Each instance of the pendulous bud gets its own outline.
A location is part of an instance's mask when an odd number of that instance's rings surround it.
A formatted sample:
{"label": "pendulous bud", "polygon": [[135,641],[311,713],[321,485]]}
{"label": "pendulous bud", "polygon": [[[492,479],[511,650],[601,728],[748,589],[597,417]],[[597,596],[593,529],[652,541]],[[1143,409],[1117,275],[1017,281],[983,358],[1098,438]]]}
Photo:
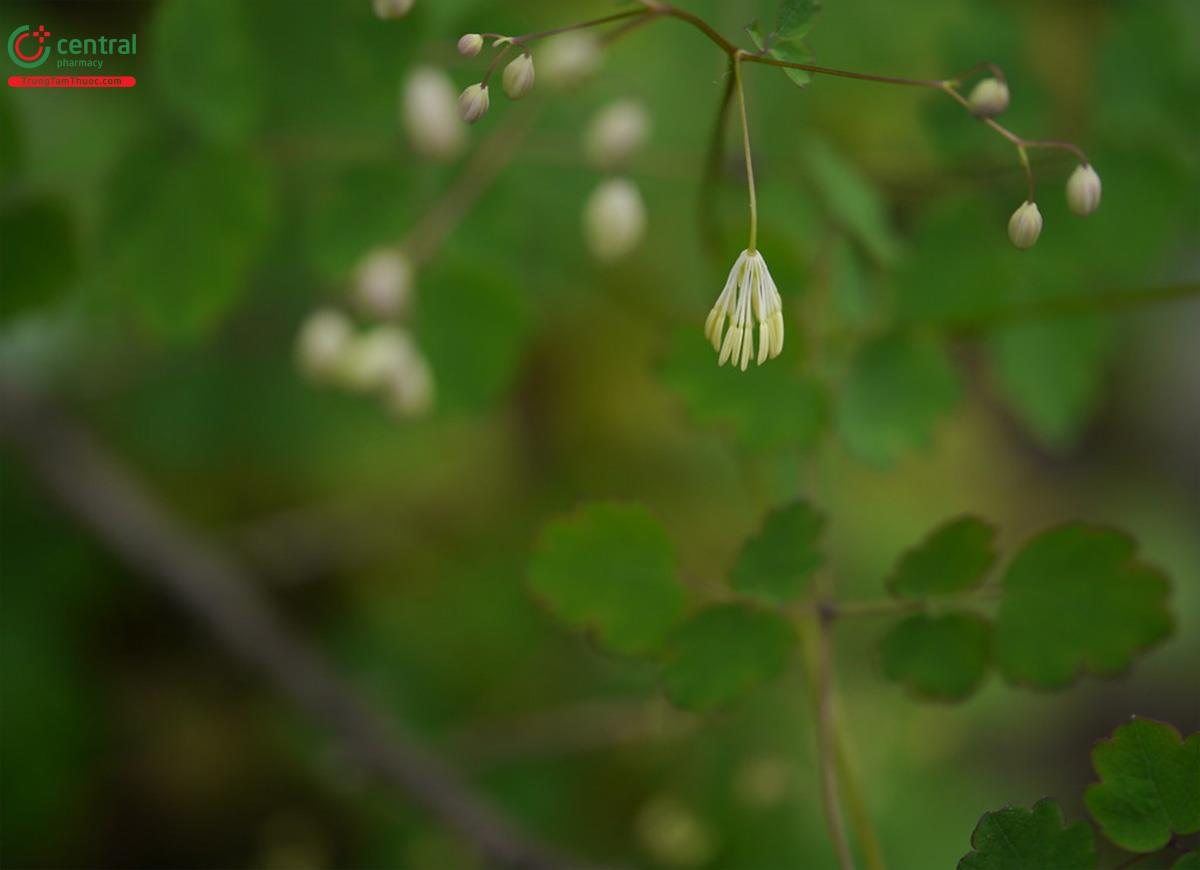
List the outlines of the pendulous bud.
{"label": "pendulous bud", "polygon": [[1102,191],[1101,179],[1090,164],[1078,166],[1069,178],[1067,185],[1067,200],[1070,210],[1078,216],[1087,216],[1096,210],[1100,204]]}
{"label": "pendulous bud", "polygon": [[411,10],[414,4],[414,0],[373,0],[373,6],[376,16],[382,19],[393,19],[406,16]]}
{"label": "pendulous bud", "polygon": [[512,99],[519,99],[528,94],[533,87],[535,79],[535,74],[532,56],[528,53],[524,53],[507,65],[503,75],[503,87],[506,94]]}
{"label": "pendulous bud", "polygon": [[596,37],[584,32],[569,32],[549,41],[539,51],[539,78],[553,88],[559,90],[568,90],[581,84],[597,72],[601,65],[603,55]]}
{"label": "pendulous bud", "polygon": [[488,88],[478,83],[470,86],[461,93],[458,100],[458,105],[461,116],[467,123],[473,124],[480,120],[487,112],[490,102]]}
{"label": "pendulous bud", "polygon": [[1043,219],[1036,203],[1027,201],[1015,211],[1009,221],[1008,232],[1012,244],[1019,249],[1024,250],[1031,248],[1037,242],[1043,227]]}
{"label": "pendulous bud", "polygon": [[331,309],[319,309],[308,316],[301,328],[297,338],[296,353],[297,362],[304,373],[315,380],[326,380],[336,373],[345,354],[353,339],[353,327],[346,315]]}
{"label": "pendulous bud", "polygon": [[403,313],[407,308],[412,295],[414,276],[412,264],[402,251],[394,248],[379,248],[367,255],[355,270],[353,290],[354,300],[363,312],[374,317],[387,318]]}
{"label": "pendulous bud", "polygon": [[641,242],[646,230],[646,215],[645,206],[639,190],[631,181],[619,177],[602,182],[589,198],[584,208],[584,233],[588,248],[595,259],[605,263],[615,262],[630,254]]}
{"label": "pendulous bud", "polygon": [[463,35],[459,40],[457,44],[457,50],[462,56],[469,57],[474,57],[480,54],[484,46],[484,39],[479,33],[469,33]]}
{"label": "pendulous bud", "polygon": [[423,156],[435,160],[450,161],[460,156],[466,145],[465,129],[458,113],[453,83],[443,72],[429,67],[419,67],[408,76],[403,87],[401,114],[405,131],[415,150]]}
{"label": "pendulous bud", "polygon": [[613,170],[626,164],[638,150],[642,148],[648,138],[650,127],[650,117],[641,103],[627,98],[615,102],[599,112],[587,127],[584,139],[585,152],[590,164],[604,170]]}
{"label": "pendulous bud", "polygon": [[989,77],[982,80],[973,88],[968,99],[970,106],[971,113],[977,117],[995,117],[1003,113],[1009,105],[1009,90],[1006,83],[998,79]]}

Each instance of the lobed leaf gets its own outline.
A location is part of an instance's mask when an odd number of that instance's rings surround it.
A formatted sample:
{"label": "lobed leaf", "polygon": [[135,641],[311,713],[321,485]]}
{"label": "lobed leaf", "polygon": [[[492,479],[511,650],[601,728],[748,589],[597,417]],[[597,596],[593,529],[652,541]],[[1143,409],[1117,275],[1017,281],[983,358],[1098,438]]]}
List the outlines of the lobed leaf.
{"label": "lobed leaf", "polygon": [[738,603],[715,605],[701,610],[679,628],[672,638],[663,664],[662,677],[665,692],[675,704],[686,709],[702,710],[728,703],[779,676],[785,668],[795,645],[795,634],[789,622],[780,615]]}
{"label": "lobed leaf", "polygon": [[899,623],[886,635],[882,643],[883,666],[885,675],[890,679],[901,683],[914,695],[935,700],[958,701],[972,694],[980,685],[985,675],[989,659],[991,625],[984,617],[968,613],[952,613],[938,616],[915,615]]}
{"label": "lobed leaf", "polygon": [[1080,671],[1112,676],[1128,667],[1135,653],[1155,645],[1170,633],[1171,621],[1165,606],[1169,585],[1157,570],[1135,560],[1135,542],[1119,532],[1074,522],[1054,528],[1029,541],[1011,563],[1002,580],[1004,592],[996,624],[997,663],[1008,680],[1041,688],[1053,688],[1068,684]]}
{"label": "lobed leaf", "polygon": [[597,504],[582,506],[573,516],[552,521],[544,528],[529,567],[529,586],[555,616],[571,627],[593,630],[600,641],[614,651],[627,654],[653,653],[661,648],[669,632],[682,616],[685,604],[684,590],[678,579],[673,547],[662,525],[644,509],[635,505]]}
{"label": "lobed leaf", "polygon": [[796,599],[805,591],[822,560],[818,541],[824,526],[824,516],[805,501],[798,500],[769,512],[760,532],[748,539],[743,546],[732,571],[731,584],[738,591],[778,604],[785,604]]}
{"label": "lobed leaf", "polygon": [[993,545],[995,528],[975,517],[965,516],[946,523],[929,534],[927,538],[904,554],[886,583],[890,592],[899,598],[917,599],[963,591],[979,584],[997,556]]}
{"label": "lobed leaf", "polygon": [[1080,821],[1065,827],[1061,809],[1055,800],[1044,799],[1037,802],[1030,811],[1022,807],[1008,807],[984,814],[977,825],[971,839],[972,851],[958,862],[958,870],[1088,870],[1096,867],[1098,860],[1092,831],[1086,822]]}
{"label": "lobed leaf", "polygon": [[782,0],[778,9],[776,21],[775,32],[780,40],[789,41],[801,39],[807,35],[816,23],[822,10],[821,0]]}
{"label": "lobed leaf", "polygon": [[1136,717],[1132,721],[1117,728],[1110,739],[1097,743],[1092,752],[1093,765],[1102,782],[1089,786],[1085,793],[1085,803],[1108,839],[1131,852],[1151,852],[1163,848],[1174,835],[1187,835],[1200,831],[1200,733],[1192,734],[1185,742],[1174,726]]}

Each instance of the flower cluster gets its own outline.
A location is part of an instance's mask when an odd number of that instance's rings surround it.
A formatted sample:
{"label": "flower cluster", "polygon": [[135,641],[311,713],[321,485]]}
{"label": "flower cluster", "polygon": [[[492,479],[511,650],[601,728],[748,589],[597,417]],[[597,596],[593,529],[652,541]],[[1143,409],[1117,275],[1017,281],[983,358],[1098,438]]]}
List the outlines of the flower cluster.
{"label": "flower cluster", "polygon": [[757,363],[761,365],[766,359],[777,357],[783,349],[784,327],[781,297],[764,259],[758,251],[745,250],[739,256],[729,274],[724,288],[706,320],[705,335],[719,355],[719,366],[731,361],[744,372],[754,354],[754,326],[758,325]]}

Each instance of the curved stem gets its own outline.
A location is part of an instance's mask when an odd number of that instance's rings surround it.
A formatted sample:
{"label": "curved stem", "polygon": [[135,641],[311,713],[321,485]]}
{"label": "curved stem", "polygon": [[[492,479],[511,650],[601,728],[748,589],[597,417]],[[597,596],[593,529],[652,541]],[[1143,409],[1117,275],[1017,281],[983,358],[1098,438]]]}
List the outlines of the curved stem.
{"label": "curved stem", "polygon": [[513,44],[510,40],[504,47],[493,59],[481,81],[482,87],[487,88],[490,80],[496,69],[502,61],[512,49]]}
{"label": "curved stem", "polygon": [[698,215],[701,236],[707,249],[714,258],[719,255],[720,237],[719,227],[715,217],[715,197],[718,186],[724,154],[725,134],[730,105],[733,99],[735,84],[735,77],[731,60],[712,130],[700,190]]}
{"label": "curved stem", "polygon": [[750,221],[750,233],[748,251],[752,254],[756,252],[758,223],[756,188],[744,91],[741,70],[741,61],[744,55],[739,51],[734,53],[732,61],[734,76],[734,85],[736,92],[742,129],[743,148],[749,193]]}
{"label": "curved stem", "polygon": [[593,27],[638,16],[647,16],[651,13],[644,9],[632,9],[600,18],[535,33],[526,34],[512,38],[513,44],[522,45],[538,40],[569,32]]}

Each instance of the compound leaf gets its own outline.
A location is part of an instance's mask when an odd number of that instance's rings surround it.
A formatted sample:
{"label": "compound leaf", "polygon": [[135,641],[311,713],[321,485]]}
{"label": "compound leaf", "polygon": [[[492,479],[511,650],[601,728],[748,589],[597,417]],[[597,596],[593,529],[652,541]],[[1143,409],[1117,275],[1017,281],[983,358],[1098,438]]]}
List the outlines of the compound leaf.
{"label": "compound leaf", "polygon": [[766,516],[761,532],[746,541],[734,565],[731,582],[736,590],[782,605],[796,599],[805,589],[822,560],[817,544],[824,525],[824,517],[807,502],[797,500],[774,510]]}
{"label": "compound leaf", "polygon": [[702,710],[728,703],[782,674],[795,645],[795,634],[790,624],[782,616],[743,604],[717,604],[701,610],[679,628],[670,641],[662,671],[664,689],[673,702],[686,709]]}
{"label": "compound leaf", "polygon": [[782,41],[792,41],[804,38],[814,26],[822,10],[822,3],[818,0],[783,0],[778,8],[775,30],[778,39]]}
{"label": "compound leaf", "polygon": [[601,642],[616,652],[628,654],[650,653],[660,649],[668,633],[682,615],[685,604],[684,589],[678,581],[673,547],[662,525],[644,509],[634,505],[590,504],[578,509],[573,516],[552,521],[543,530],[529,568],[530,587],[556,617],[571,627],[593,630]]}
{"label": "compound leaf", "polygon": [[1165,605],[1169,585],[1159,571],[1136,560],[1134,541],[1120,532],[1073,522],[1050,530],[1029,541],[1009,566],[1002,581],[1004,591],[996,626],[997,657],[1002,673],[1012,682],[1050,689],[1068,683],[1081,671],[1110,676],[1128,667],[1135,653],[1159,642],[1170,633],[1171,621]]}
{"label": "compound leaf", "polygon": [[914,695],[935,700],[956,701],[967,697],[977,689],[982,681],[988,665],[991,627],[987,620],[975,614],[954,613],[937,616],[915,615],[899,623],[883,638],[882,649],[884,674],[891,680],[900,682]]}
{"label": "compound leaf", "polygon": [[1086,822],[1080,821],[1065,827],[1061,809],[1054,799],[1042,799],[1029,810],[1022,807],[1008,807],[984,814],[977,825],[971,839],[972,851],[958,862],[958,870],[1075,870],[1089,870],[1098,866],[1093,832]]}
{"label": "compound leaf", "polygon": [[1092,752],[1093,765],[1102,781],[1087,787],[1084,801],[1108,839],[1131,852],[1151,852],[1163,848],[1174,834],[1187,835],[1200,831],[1200,733],[1193,734],[1185,741],[1173,726],[1147,719],[1136,718],[1117,728],[1110,739],[1097,743]]}
{"label": "compound leaf", "polygon": [[915,599],[963,591],[977,584],[995,560],[994,540],[995,528],[975,517],[965,516],[948,522],[931,532],[927,538],[902,556],[887,584],[892,594],[900,598]]}

